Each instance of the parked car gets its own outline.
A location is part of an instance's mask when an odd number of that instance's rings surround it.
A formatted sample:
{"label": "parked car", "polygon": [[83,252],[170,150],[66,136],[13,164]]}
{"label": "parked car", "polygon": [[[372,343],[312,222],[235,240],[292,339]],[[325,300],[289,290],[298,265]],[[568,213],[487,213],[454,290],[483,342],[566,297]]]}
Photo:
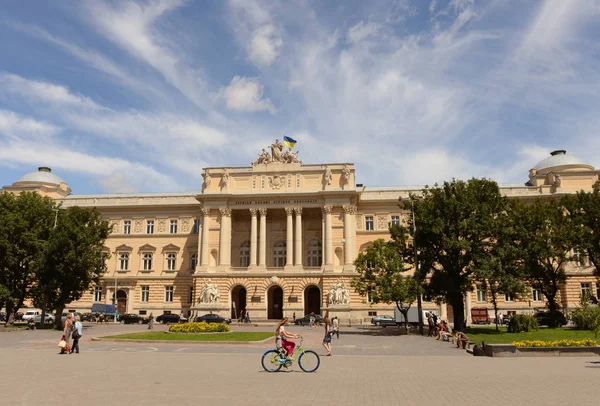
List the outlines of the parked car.
{"label": "parked car", "polygon": [[175,323],[184,322],[188,320],[184,318],[182,320],[178,314],[164,313],[156,318],[157,322],[162,324]]}
{"label": "parked car", "polygon": [[124,323],[125,324],[147,324],[149,320],[145,317],[138,314],[125,314],[121,316],[120,315],[119,321]]}
{"label": "parked car", "polygon": [[206,315],[196,317],[195,321],[197,322],[216,323],[222,323],[229,324],[231,323],[231,319],[219,316],[220,315],[214,314],[204,314]]}
{"label": "parked car", "polygon": [[[536,312],[534,315],[537,320],[539,325],[542,326],[546,326],[550,325],[551,318],[550,316],[550,312]],[[562,312],[557,312],[557,317],[559,326],[563,326],[567,324],[567,320]]]}
{"label": "parked car", "polygon": [[[300,325],[302,326],[306,325],[310,325],[310,319],[311,315],[305,315],[304,317],[296,319],[295,322],[296,325]],[[323,318],[321,315],[317,314],[315,316],[315,323],[320,326],[323,322]]]}
{"label": "parked car", "polygon": [[22,319],[23,320],[27,321],[31,319],[32,319],[37,316],[41,316],[41,310],[28,310],[23,314]]}
{"label": "parked car", "polygon": [[[45,317],[45,322],[46,324],[50,324],[54,323],[55,319],[55,317],[51,314],[46,314]],[[41,314],[39,315],[34,317],[33,319],[36,324],[42,323],[41,322]]]}
{"label": "parked car", "polygon": [[6,320],[6,314],[4,313],[0,313],[0,322],[5,322]]}
{"label": "parked car", "polygon": [[380,315],[382,316],[377,316],[371,319],[371,324],[375,325],[376,326],[381,326],[385,327],[390,326],[395,326],[398,324],[393,316],[385,315]]}

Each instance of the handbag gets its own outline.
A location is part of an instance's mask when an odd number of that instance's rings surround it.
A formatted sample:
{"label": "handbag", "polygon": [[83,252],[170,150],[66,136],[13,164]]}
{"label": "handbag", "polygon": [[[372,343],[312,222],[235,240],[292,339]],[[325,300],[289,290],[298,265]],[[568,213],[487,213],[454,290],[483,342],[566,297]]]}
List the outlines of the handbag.
{"label": "handbag", "polygon": [[59,342],[58,346],[59,348],[63,349],[65,348],[67,344],[65,338],[65,336],[63,336]]}
{"label": "handbag", "polygon": [[78,339],[82,336],[78,333],[78,331],[79,330],[75,329],[72,334],[71,337],[74,339]]}

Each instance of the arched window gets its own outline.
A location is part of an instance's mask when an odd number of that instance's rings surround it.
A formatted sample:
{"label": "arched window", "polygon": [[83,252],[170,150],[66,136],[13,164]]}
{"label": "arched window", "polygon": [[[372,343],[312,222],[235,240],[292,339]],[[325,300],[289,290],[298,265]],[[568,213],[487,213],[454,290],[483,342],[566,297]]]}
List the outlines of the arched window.
{"label": "arched window", "polygon": [[143,255],[143,270],[152,270],[152,256],[154,256],[150,253],[146,253],[144,254]]}
{"label": "arched window", "polygon": [[250,244],[247,240],[241,244],[240,249],[240,267],[248,267],[250,264]]}
{"label": "arched window", "polygon": [[119,270],[128,270],[129,258],[129,254],[127,253],[123,253],[119,255]]}
{"label": "arched window", "polygon": [[198,255],[199,254],[195,253],[191,255],[190,260],[190,270],[195,270],[198,264]]}
{"label": "arched window", "polygon": [[322,264],[322,246],[321,241],[317,240],[312,240],[308,246],[308,262],[307,266],[312,267],[320,267]]}
{"label": "arched window", "polygon": [[286,263],[286,242],[282,241],[278,241],[280,242],[276,242],[273,246],[273,266],[276,267],[284,267]]}
{"label": "arched window", "polygon": [[171,253],[167,254],[167,270],[175,270],[176,268],[176,256],[178,256],[174,253]]}

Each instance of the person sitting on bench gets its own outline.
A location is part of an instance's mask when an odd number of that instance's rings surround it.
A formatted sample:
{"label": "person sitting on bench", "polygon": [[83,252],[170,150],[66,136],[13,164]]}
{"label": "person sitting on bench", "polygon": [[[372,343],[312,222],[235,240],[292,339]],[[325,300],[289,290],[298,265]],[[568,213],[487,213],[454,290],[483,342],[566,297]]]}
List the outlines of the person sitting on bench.
{"label": "person sitting on bench", "polygon": [[457,348],[461,348],[461,344],[463,348],[466,348],[467,345],[470,341],[468,336],[464,332],[460,331],[456,331],[456,334]]}

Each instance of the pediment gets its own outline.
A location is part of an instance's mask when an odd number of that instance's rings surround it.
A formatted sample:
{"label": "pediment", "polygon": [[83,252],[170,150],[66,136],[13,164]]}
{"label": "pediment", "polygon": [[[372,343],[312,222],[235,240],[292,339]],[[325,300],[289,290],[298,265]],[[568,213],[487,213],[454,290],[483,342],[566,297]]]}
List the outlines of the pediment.
{"label": "pediment", "polygon": [[121,252],[125,251],[127,252],[131,252],[133,248],[128,244],[121,244],[115,248],[115,252]]}
{"label": "pediment", "polygon": [[164,246],[162,250],[164,252],[178,252],[180,249],[180,247],[173,244],[169,244],[165,246]]}
{"label": "pediment", "polygon": [[141,246],[140,245],[139,250],[141,252],[156,251],[156,247],[153,246],[149,244],[145,244]]}

